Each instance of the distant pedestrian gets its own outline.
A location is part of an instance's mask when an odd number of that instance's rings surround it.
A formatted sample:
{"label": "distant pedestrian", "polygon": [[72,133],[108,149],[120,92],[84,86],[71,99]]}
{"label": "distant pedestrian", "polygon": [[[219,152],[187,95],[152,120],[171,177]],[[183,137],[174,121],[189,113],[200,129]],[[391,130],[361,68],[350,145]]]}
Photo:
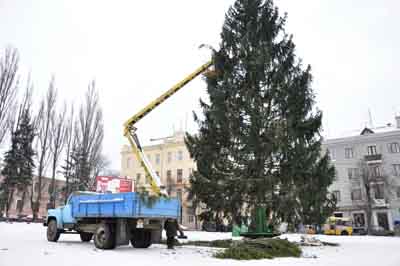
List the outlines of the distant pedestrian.
{"label": "distant pedestrian", "polygon": [[164,228],[166,232],[167,238],[167,248],[170,249],[174,249],[175,236],[176,236],[178,231],[180,231],[180,229],[177,220],[173,219],[167,219],[164,224]]}

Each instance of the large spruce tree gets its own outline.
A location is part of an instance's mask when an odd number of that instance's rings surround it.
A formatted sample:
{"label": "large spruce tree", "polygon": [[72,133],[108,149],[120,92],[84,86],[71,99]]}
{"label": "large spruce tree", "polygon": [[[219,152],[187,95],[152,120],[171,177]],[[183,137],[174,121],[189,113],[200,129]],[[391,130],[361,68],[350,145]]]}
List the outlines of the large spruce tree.
{"label": "large spruce tree", "polygon": [[32,147],[32,143],[35,135],[33,126],[30,115],[30,108],[26,107],[20,111],[16,128],[12,134],[11,139],[11,148],[5,154],[4,163],[4,167],[1,174],[5,177],[2,185],[2,189],[6,196],[6,215],[8,212],[15,189],[22,191],[22,205],[18,206],[20,213],[22,210],[24,201],[27,195],[28,189],[32,182],[34,165],[33,157],[35,153]]}
{"label": "large spruce tree", "polygon": [[332,183],[335,171],[326,155],[321,155],[321,138],[320,134],[322,113],[314,108],[314,95],[311,85],[310,65],[305,67],[295,55],[295,46],[291,37],[285,31],[286,15],[282,18],[271,0],[237,0],[227,13],[221,35],[220,49],[214,53],[215,70],[206,76],[209,103],[201,102],[204,116],[195,118],[199,125],[199,134],[186,136],[186,142],[190,153],[196,162],[198,170],[191,177],[190,197],[202,203],[208,213],[231,218],[237,223],[257,206],[263,205],[270,210],[276,220],[291,222],[320,223],[331,209],[327,188]]}

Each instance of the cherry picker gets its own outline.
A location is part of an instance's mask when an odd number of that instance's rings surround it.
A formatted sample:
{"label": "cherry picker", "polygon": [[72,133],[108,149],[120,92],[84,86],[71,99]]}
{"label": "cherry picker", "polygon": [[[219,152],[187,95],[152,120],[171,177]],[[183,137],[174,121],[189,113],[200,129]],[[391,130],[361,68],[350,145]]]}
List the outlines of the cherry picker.
{"label": "cherry picker", "polygon": [[144,154],[143,150],[136,132],[137,130],[135,124],[162,103],[181,89],[187,84],[201,74],[205,72],[213,65],[213,61],[211,60],[201,66],[182,80],[176,84],[171,88],[161,95],[130,118],[124,123],[124,135],[128,140],[133,152],[143,168],[145,172],[145,177],[149,182],[153,193],[159,196],[168,196],[165,188],[162,183],[160,177],[156,173],[149,162]]}

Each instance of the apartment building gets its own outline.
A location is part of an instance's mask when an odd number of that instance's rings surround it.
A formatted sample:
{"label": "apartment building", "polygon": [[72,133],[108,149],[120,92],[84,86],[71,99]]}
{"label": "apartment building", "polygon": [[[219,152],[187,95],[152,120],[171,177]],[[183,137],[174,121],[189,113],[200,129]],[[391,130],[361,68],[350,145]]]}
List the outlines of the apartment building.
{"label": "apartment building", "polygon": [[393,230],[395,222],[400,221],[400,116],[396,116],[394,125],[390,123],[381,127],[370,128],[366,127],[360,130],[351,132],[339,137],[325,140],[323,144],[323,149],[329,151],[332,161],[336,168],[337,172],[336,179],[330,188],[338,200],[338,216],[352,217],[356,227],[365,228],[366,224],[366,200],[367,196],[361,173],[363,169],[367,168],[372,178],[368,179],[370,183],[372,200],[372,225],[381,227],[389,230]]}
{"label": "apartment building", "polygon": [[[187,200],[189,181],[189,176],[196,167],[195,163],[191,158],[184,142],[184,132],[175,132],[173,136],[163,139],[156,144],[143,147],[144,153],[165,186],[170,196],[179,198],[182,203],[181,218],[181,224],[191,229],[199,229],[199,225],[196,216],[195,210],[190,201]],[[143,169],[134,155],[130,147],[126,145],[122,147],[121,158],[121,175],[131,177],[134,181],[134,185],[135,189],[141,187],[150,188],[150,186],[145,178]]]}
{"label": "apartment building", "polygon": [[[31,197],[33,192],[33,199],[36,199],[38,192],[39,194],[38,177],[34,176],[32,181],[32,185],[28,188],[25,194],[25,198],[22,190],[15,189],[11,201],[8,213],[8,218],[16,218],[21,217],[32,216]],[[46,217],[49,204],[50,200],[51,184],[52,179],[47,177],[43,177],[42,180],[41,200],[39,206],[38,218]],[[56,190],[56,207],[64,205],[64,196],[61,191],[65,186],[65,180],[57,178],[55,182]],[[5,210],[0,210],[0,215],[5,213]],[[4,178],[5,177],[0,177],[0,184]]]}

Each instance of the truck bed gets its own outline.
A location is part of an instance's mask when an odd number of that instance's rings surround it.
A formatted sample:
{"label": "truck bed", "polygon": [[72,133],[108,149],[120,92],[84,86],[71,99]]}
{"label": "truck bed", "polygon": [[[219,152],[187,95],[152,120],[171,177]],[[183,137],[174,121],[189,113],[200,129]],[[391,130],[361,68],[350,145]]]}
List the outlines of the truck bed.
{"label": "truck bed", "polygon": [[137,218],[141,217],[156,218],[169,218],[178,219],[180,215],[180,204],[178,200],[174,198],[160,198],[156,200],[146,200],[146,198],[140,197],[136,192],[128,192],[126,193],[100,194],[94,195],[78,195],[74,196],[70,199],[70,203],[72,211],[72,217],[77,218],[107,217],[112,218]]}

